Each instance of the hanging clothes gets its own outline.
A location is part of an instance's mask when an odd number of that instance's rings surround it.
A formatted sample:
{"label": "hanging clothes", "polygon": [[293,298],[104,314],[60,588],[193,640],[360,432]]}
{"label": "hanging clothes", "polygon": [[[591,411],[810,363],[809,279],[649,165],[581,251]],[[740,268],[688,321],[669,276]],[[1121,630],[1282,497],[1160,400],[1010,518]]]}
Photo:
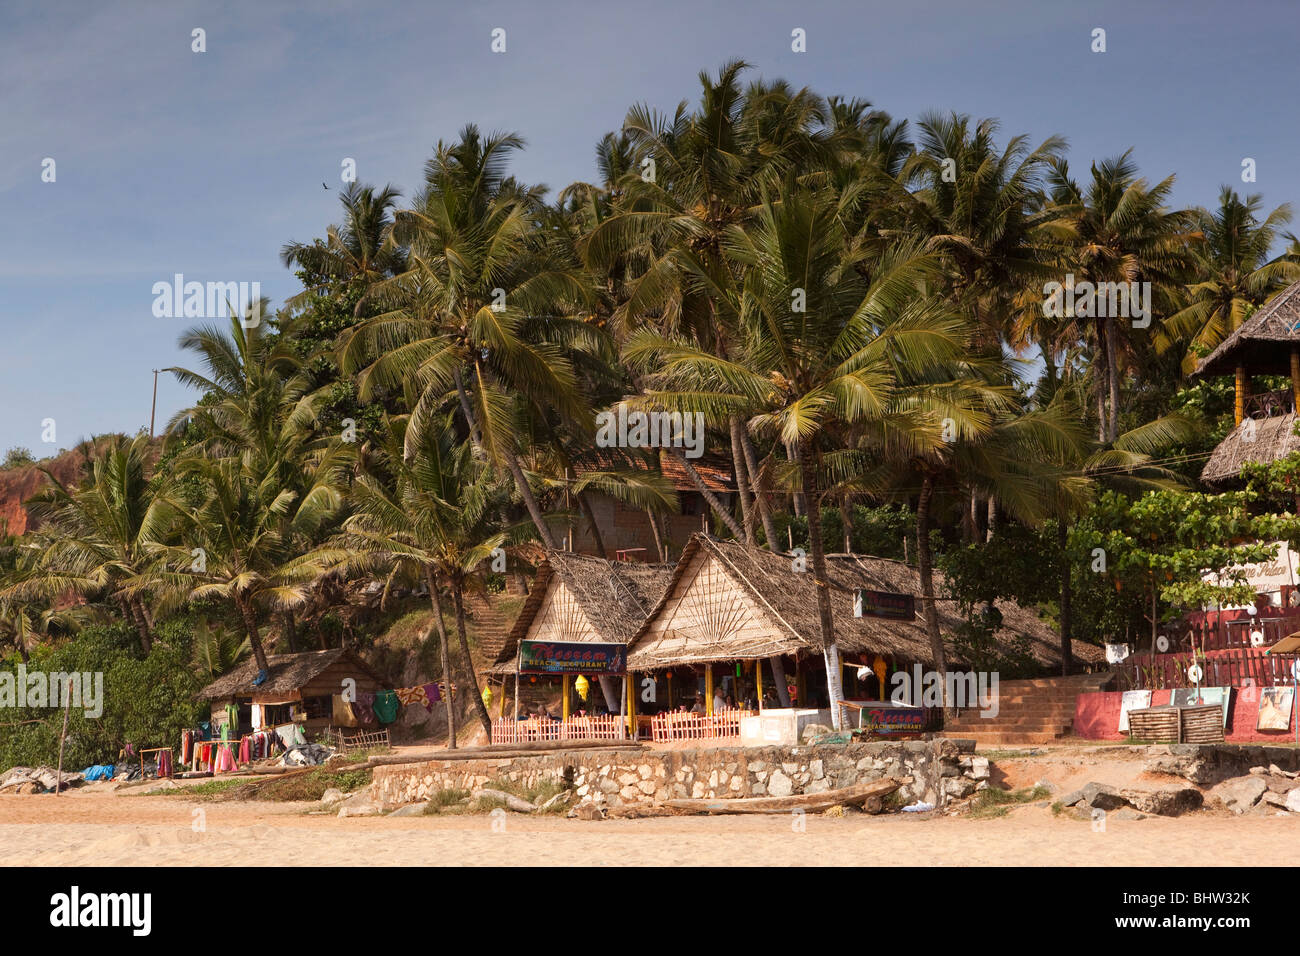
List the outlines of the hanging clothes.
{"label": "hanging clothes", "polygon": [[169,778],[173,776],[172,753],[167,750],[163,750],[158,753],[157,770],[158,777],[163,778]]}
{"label": "hanging clothes", "polygon": [[245,735],[240,742],[238,762],[242,764],[246,764],[251,762],[251,738]]}
{"label": "hanging clothes", "polygon": [[351,701],[353,710],[359,723],[364,724],[375,724],[376,720],[373,705],[375,698],[375,694],[367,692],[357,692],[355,701]]}
{"label": "hanging clothes", "polygon": [[390,724],[396,720],[400,707],[400,702],[396,693],[392,690],[383,690],[376,694],[372,705],[374,714],[381,724]]}
{"label": "hanging clothes", "polygon": [[422,685],[414,687],[402,688],[394,690],[401,704],[405,706],[416,705],[423,705],[427,704],[425,689]]}
{"label": "hanging clothes", "polygon": [[424,685],[426,700],[425,705],[428,710],[432,711],[433,704],[440,701],[442,697],[440,684],[437,682],[432,682]]}

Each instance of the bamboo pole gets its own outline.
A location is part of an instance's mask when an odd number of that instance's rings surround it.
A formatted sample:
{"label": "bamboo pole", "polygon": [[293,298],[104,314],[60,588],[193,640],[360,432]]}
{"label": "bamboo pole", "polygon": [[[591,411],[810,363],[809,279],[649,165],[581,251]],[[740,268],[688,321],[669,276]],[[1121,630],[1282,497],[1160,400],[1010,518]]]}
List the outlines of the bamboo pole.
{"label": "bamboo pole", "polygon": [[755,660],[756,682],[756,698],[759,710],[763,710],[763,681],[762,668],[763,660],[760,658]]}
{"label": "bamboo pole", "polygon": [[1293,398],[1293,410],[1300,411],[1300,347],[1292,346],[1290,354],[1290,370]]}
{"label": "bamboo pole", "polygon": [[72,684],[72,679],[69,677],[65,692],[65,705],[64,716],[59,743],[59,752],[55,791],[55,796],[58,796],[62,788],[62,770],[64,747],[69,718]]}
{"label": "bamboo pole", "polygon": [[705,714],[711,716],[713,713],[712,705],[713,693],[713,677],[712,664],[708,663],[706,666]]}
{"label": "bamboo pole", "polygon": [[564,674],[562,678],[562,718],[567,721],[570,716],[570,682],[571,678],[569,674]]}
{"label": "bamboo pole", "polygon": [[1235,425],[1240,425],[1244,418],[1245,410],[1247,379],[1244,365],[1238,364],[1235,371],[1234,408]]}

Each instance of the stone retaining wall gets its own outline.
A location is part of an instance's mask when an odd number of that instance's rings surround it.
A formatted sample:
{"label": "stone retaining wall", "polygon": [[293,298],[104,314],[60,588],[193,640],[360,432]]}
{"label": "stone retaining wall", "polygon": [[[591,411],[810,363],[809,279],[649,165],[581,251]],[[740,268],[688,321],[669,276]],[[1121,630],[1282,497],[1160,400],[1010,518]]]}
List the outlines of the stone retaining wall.
{"label": "stone retaining wall", "polygon": [[500,779],[528,789],[544,781],[562,781],[574,788],[581,801],[610,806],[655,803],[668,799],[779,796],[814,793],[838,789],[886,777],[912,776],[913,784],[901,788],[897,798],[908,804],[920,799],[940,806],[988,787],[988,759],[974,755],[974,741],[942,738],[933,740],[861,743],[839,746],[760,747],[752,748],[730,747],[669,751],[636,748],[562,751],[523,757],[431,761],[426,763],[377,767],[374,771],[373,799],[385,809],[426,801],[436,792],[445,789],[473,790]]}

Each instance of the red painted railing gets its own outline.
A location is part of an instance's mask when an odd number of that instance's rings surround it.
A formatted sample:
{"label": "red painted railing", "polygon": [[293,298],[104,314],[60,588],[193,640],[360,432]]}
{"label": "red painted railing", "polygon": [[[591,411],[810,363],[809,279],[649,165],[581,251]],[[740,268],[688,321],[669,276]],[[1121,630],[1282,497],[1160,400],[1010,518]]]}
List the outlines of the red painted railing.
{"label": "red painted railing", "polygon": [[616,715],[572,717],[567,720],[555,720],[532,718],[522,720],[504,719],[492,720],[491,744],[518,743],[528,741],[551,741],[585,739],[602,739],[619,740],[627,738],[626,718]]}

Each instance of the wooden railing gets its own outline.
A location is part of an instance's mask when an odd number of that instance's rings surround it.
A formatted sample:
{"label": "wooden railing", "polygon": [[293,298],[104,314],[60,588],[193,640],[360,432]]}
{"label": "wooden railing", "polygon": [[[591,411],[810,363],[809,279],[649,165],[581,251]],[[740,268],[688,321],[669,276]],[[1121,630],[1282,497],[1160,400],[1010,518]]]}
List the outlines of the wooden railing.
{"label": "wooden railing", "polygon": [[1204,687],[1289,686],[1295,683],[1291,670],[1296,654],[1266,654],[1259,648],[1243,648],[1209,656],[1185,654],[1134,655],[1115,668],[1120,677],[1120,689],[1173,689],[1193,686],[1187,671],[1193,663],[1199,664],[1204,674],[1198,684]]}
{"label": "wooden railing", "polygon": [[710,715],[676,712],[667,712],[654,715],[651,722],[651,734],[653,742],[666,742],[674,740],[714,739],[740,737],[740,718],[755,715],[756,711],[737,709],[729,709]]}
{"label": "wooden railing", "polygon": [[571,717],[567,720],[555,720],[540,718],[530,718],[521,720],[499,719],[492,721],[491,744],[518,743],[528,741],[552,741],[586,739],[619,740],[627,738],[626,718],[616,715]]}
{"label": "wooden railing", "polygon": [[1245,407],[1245,414],[1249,417],[1260,419],[1281,416],[1295,411],[1293,390],[1289,388],[1279,390],[1259,393],[1248,396]]}

